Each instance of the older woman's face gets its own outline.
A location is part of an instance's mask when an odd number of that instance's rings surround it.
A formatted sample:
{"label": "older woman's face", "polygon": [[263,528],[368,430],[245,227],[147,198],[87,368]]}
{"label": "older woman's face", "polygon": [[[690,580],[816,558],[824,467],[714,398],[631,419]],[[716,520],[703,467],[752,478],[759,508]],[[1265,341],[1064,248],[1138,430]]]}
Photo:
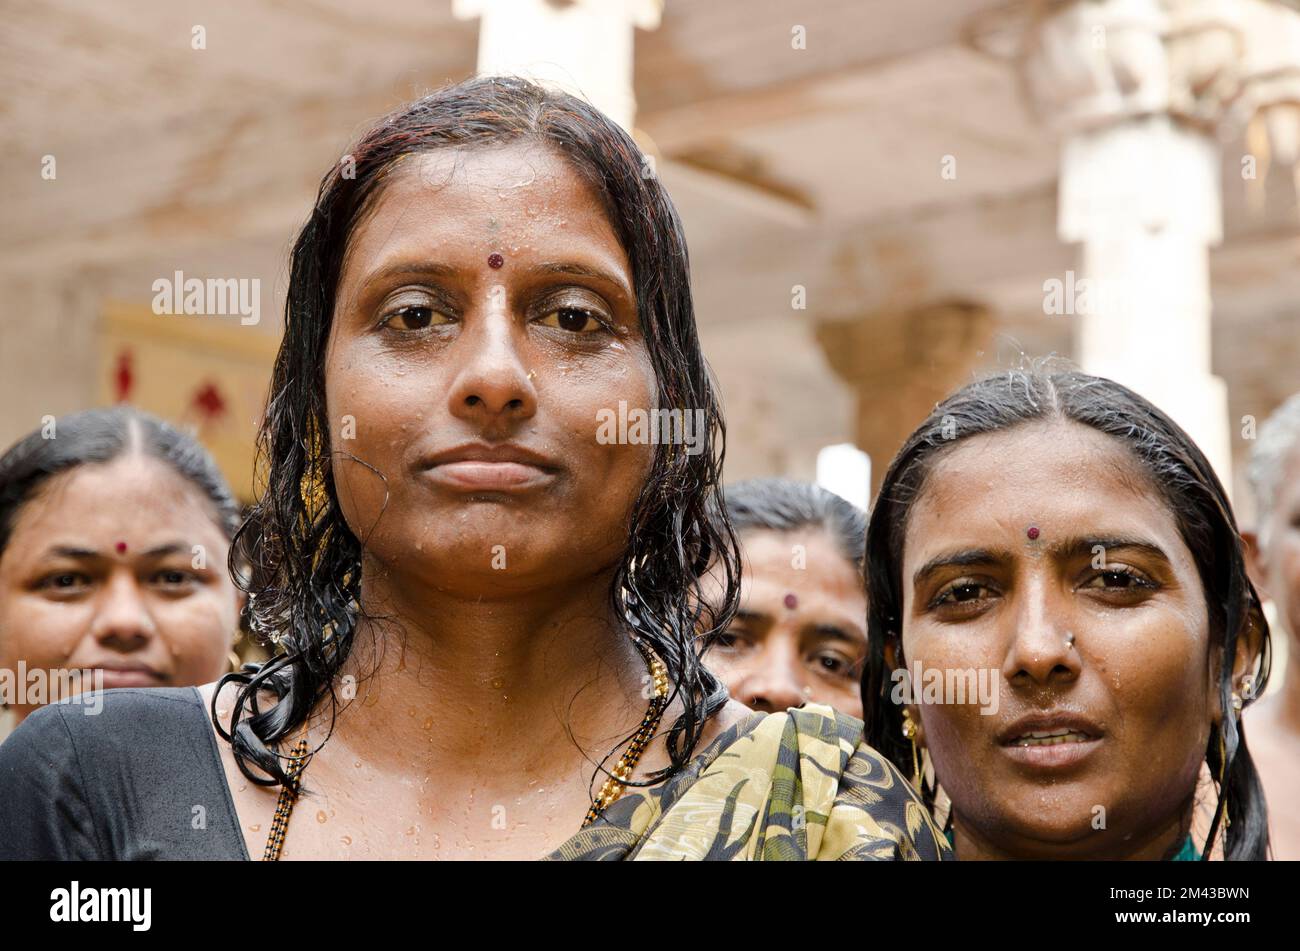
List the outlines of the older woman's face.
{"label": "older woman's face", "polygon": [[[161,462],[131,454],[107,464],[85,465],[51,478],[18,513],[8,545],[0,559],[0,669],[16,671],[21,660],[29,671],[102,670],[105,687],[200,685],[216,679],[227,668],[230,646],[238,624],[239,596],[227,572],[228,541],[216,523],[216,512],[201,491]],[[40,703],[21,703],[14,706],[21,719]]]}
{"label": "older woman's face", "polygon": [[720,676],[734,698],[755,710],[774,713],[809,702],[825,704],[861,719],[860,679],[866,652],[865,620],[866,604],[861,573],[844,556],[833,539],[826,531],[790,532],[751,530],[742,536],[743,564],[740,606],[736,617],[707,653],[706,664]]}
{"label": "older woman's face", "polygon": [[999,689],[996,704],[942,703],[919,706],[924,745],[931,751],[941,783],[953,802],[960,836],[964,833],[999,852],[1025,856],[1128,855],[1145,843],[1176,842],[1180,823],[1188,812],[1216,708],[1205,596],[1194,562],[1162,498],[1121,443],[1073,423],[1038,423],[964,441],[938,460],[909,518],[905,537],[903,643],[906,664],[941,672],[988,671]]}
{"label": "older woman's face", "polygon": [[595,193],[561,156],[534,143],[487,150],[448,150],[408,157],[396,171],[352,236],[340,283],[325,370],[333,469],[340,503],[348,524],[388,573],[463,596],[488,598],[561,585],[613,565],[626,543],[629,514],[648,473],[653,446],[600,439],[602,413],[653,406],[655,377],[640,329],[630,266]]}

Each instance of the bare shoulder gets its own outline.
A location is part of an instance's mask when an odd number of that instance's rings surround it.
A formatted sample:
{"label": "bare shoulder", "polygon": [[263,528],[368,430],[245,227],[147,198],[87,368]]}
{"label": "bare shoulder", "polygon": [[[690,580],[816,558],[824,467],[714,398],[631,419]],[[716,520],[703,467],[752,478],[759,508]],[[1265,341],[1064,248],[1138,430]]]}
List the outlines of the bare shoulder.
{"label": "bare shoulder", "polygon": [[698,749],[702,749],[715,740],[730,728],[755,716],[756,712],[733,699],[729,699],[727,703],[707,722],[701,736]]}

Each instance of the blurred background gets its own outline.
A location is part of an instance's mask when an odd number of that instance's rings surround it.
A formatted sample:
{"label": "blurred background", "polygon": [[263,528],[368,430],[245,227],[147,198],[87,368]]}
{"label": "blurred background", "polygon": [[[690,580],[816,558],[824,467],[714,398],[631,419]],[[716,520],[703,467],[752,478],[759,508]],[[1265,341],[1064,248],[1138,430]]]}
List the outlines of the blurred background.
{"label": "blurred background", "polygon": [[[252,490],[252,442],[281,322],[288,246],[311,206],[319,179],[372,121],[399,103],[478,72],[518,72],[578,90],[633,130],[680,209],[690,241],[698,321],[729,417],[727,480],[767,474],[813,479],[822,449],[848,443],[864,453],[877,480],[899,443],[945,393],[986,369],[1054,353],[1132,385],[1178,418],[1202,444],[1248,513],[1242,470],[1255,425],[1300,384],[1300,212],[1300,9],[1281,0],[941,0],[393,0],[361,4],[339,0],[40,0],[8,0],[0,57],[0,446],[68,411],[126,400],[195,429],[247,502]],[[198,278],[251,289],[257,300],[239,314],[169,315],[156,286]],[[861,455],[823,456],[823,479],[857,480],[866,503]]]}

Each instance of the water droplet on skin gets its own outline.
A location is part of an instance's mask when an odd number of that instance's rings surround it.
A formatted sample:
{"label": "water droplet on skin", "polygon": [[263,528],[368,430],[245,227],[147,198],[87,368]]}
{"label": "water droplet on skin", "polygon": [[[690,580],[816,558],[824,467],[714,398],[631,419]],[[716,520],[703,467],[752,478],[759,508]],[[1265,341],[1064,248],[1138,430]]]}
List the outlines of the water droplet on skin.
{"label": "water droplet on skin", "polygon": [[363,763],[359,760],[358,760],[354,762],[354,768],[361,768]]}
{"label": "water droplet on skin", "polygon": [[256,824],[249,827],[249,831],[256,833],[261,831],[261,824]]}
{"label": "water droplet on skin", "polygon": [[406,830],[405,835],[410,836],[414,836],[417,832],[418,827],[412,826]]}
{"label": "water droplet on skin", "polygon": [[346,835],[341,837],[340,842],[345,846],[350,847],[352,843],[352,838]]}
{"label": "water droplet on skin", "polygon": [[492,679],[491,684],[494,688],[499,689],[504,686],[504,682],[503,678],[497,677]]}
{"label": "water droplet on skin", "polygon": [[431,730],[433,725],[433,719],[431,716],[426,718],[423,724],[423,729],[427,730]]}
{"label": "water droplet on skin", "polygon": [[325,812],[322,810],[317,812],[316,817],[317,823],[323,824],[328,821],[328,817]]}

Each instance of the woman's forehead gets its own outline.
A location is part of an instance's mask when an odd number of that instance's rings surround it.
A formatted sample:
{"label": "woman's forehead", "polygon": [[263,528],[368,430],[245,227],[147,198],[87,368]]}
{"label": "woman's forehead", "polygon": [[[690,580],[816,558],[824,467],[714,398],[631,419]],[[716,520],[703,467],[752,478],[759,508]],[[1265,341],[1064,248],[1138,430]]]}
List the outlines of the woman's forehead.
{"label": "woman's forehead", "polygon": [[628,272],[628,259],[605,214],[603,201],[561,153],[534,140],[509,145],[468,149],[442,149],[405,156],[390,173],[349,236],[343,270],[345,278],[362,279],[380,262],[403,257],[434,257],[468,267],[486,267],[490,255],[501,254],[505,265],[498,276],[507,277],[511,262],[570,255],[597,256],[605,266]]}
{"label": "woman's forehead", "polygon": [[993,535],[1017,538],[1034,526],[1045,537],[1062,533],[1119,536],[1140,530],[1172,544],[1178,542],[1177,519],[1139,460],[1120,440],[1078,423],[1057,420],[1029,423],[1007,430],[970,437],[943,454],[931,468],[907,520],[907,561],[942,539],[946,545],[958,536],[973,542]]}

